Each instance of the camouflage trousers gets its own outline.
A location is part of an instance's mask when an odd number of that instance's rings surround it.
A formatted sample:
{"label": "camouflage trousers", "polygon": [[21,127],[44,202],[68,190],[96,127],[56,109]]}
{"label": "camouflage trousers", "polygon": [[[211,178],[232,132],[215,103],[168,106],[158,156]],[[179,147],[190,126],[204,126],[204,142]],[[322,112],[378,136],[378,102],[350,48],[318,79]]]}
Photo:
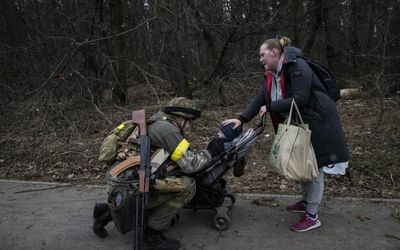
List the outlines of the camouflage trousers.
{"label": "camouflage trousers", "polygon": [[164,192],[160,189],[159,192],[149,199],[148,206],[146,210],[147,218],[147,224],[150,228],[161,231],[166,230],[170,227],[171,221],[175,218],[176,214],[180,212],[185,205],[189,203],[194,196],[196,192],[196,187],[195,182],[191,177],[182,176],[181,180],[182,188],[179,192]]}

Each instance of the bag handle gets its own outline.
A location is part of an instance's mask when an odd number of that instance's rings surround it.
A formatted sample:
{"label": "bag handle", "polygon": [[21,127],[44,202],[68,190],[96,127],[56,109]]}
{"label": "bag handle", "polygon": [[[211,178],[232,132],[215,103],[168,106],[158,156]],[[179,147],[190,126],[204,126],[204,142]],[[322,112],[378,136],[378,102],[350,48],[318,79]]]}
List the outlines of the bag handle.
{"label": "bag handle", "polygon": [[298,118],[300,118],[301,124],[304,124],[302,117],[295,101],[293,97],[290,110],[289,117],[287,121],[287,125],[290,125],[291,124],[291,120],[293,111],[293,107],[295,107]]}

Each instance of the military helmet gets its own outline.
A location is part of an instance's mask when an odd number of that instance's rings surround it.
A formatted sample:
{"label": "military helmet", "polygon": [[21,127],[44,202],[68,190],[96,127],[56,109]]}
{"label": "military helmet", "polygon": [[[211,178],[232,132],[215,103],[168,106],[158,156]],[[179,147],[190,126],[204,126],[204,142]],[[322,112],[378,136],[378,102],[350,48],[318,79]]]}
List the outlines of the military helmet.
{"label": "military helmet", "polygon": [[185,97],[176,97],[169,101],[169,102],[165,108],[164,107],[164,112],[168,114],[172,114],[174,115],[181,116],[187,119],[192,119],[199,118],[201,115],[201,110],[197,109],[194,101],[190,100]]}

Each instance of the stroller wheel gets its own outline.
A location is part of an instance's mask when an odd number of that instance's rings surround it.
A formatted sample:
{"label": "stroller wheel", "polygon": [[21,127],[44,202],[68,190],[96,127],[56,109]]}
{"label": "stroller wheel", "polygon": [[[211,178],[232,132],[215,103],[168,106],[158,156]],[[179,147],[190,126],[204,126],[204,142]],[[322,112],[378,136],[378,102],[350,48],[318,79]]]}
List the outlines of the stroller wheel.
{"label": "stroller wheel", "polygon": [[226,230],[228,228],[230,221],[230,220],[229,216],[225,213],[225,214],[218,213],[214,215],[213,220],[213,225],[216,229],[221,230]]}

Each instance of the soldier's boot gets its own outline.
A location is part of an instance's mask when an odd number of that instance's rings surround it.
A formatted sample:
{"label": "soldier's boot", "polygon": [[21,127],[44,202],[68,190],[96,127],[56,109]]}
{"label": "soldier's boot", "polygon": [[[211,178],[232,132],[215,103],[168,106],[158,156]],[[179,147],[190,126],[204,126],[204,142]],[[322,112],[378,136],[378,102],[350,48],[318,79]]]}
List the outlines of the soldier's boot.
{"label": "soldier's boot", "polygon": [[107,232],[105,228],[104,228],[112,219],[111,213],[109,209],[108,204],[104,203],[95,203],[93,215],[94,219],[94,222],[92,228],[93,228],[93,232],[99,237],[104,238],[107,236]]}
{"label": "soldier's boot", "polygon": [[162,232],[147,227],[145,231],[144,230],[143,241],[143,249],[146,250],[154,249],[163,250],[175,250],[179,249],[181,245],[179,241],[175,239],[169,238],[162,234]]}

